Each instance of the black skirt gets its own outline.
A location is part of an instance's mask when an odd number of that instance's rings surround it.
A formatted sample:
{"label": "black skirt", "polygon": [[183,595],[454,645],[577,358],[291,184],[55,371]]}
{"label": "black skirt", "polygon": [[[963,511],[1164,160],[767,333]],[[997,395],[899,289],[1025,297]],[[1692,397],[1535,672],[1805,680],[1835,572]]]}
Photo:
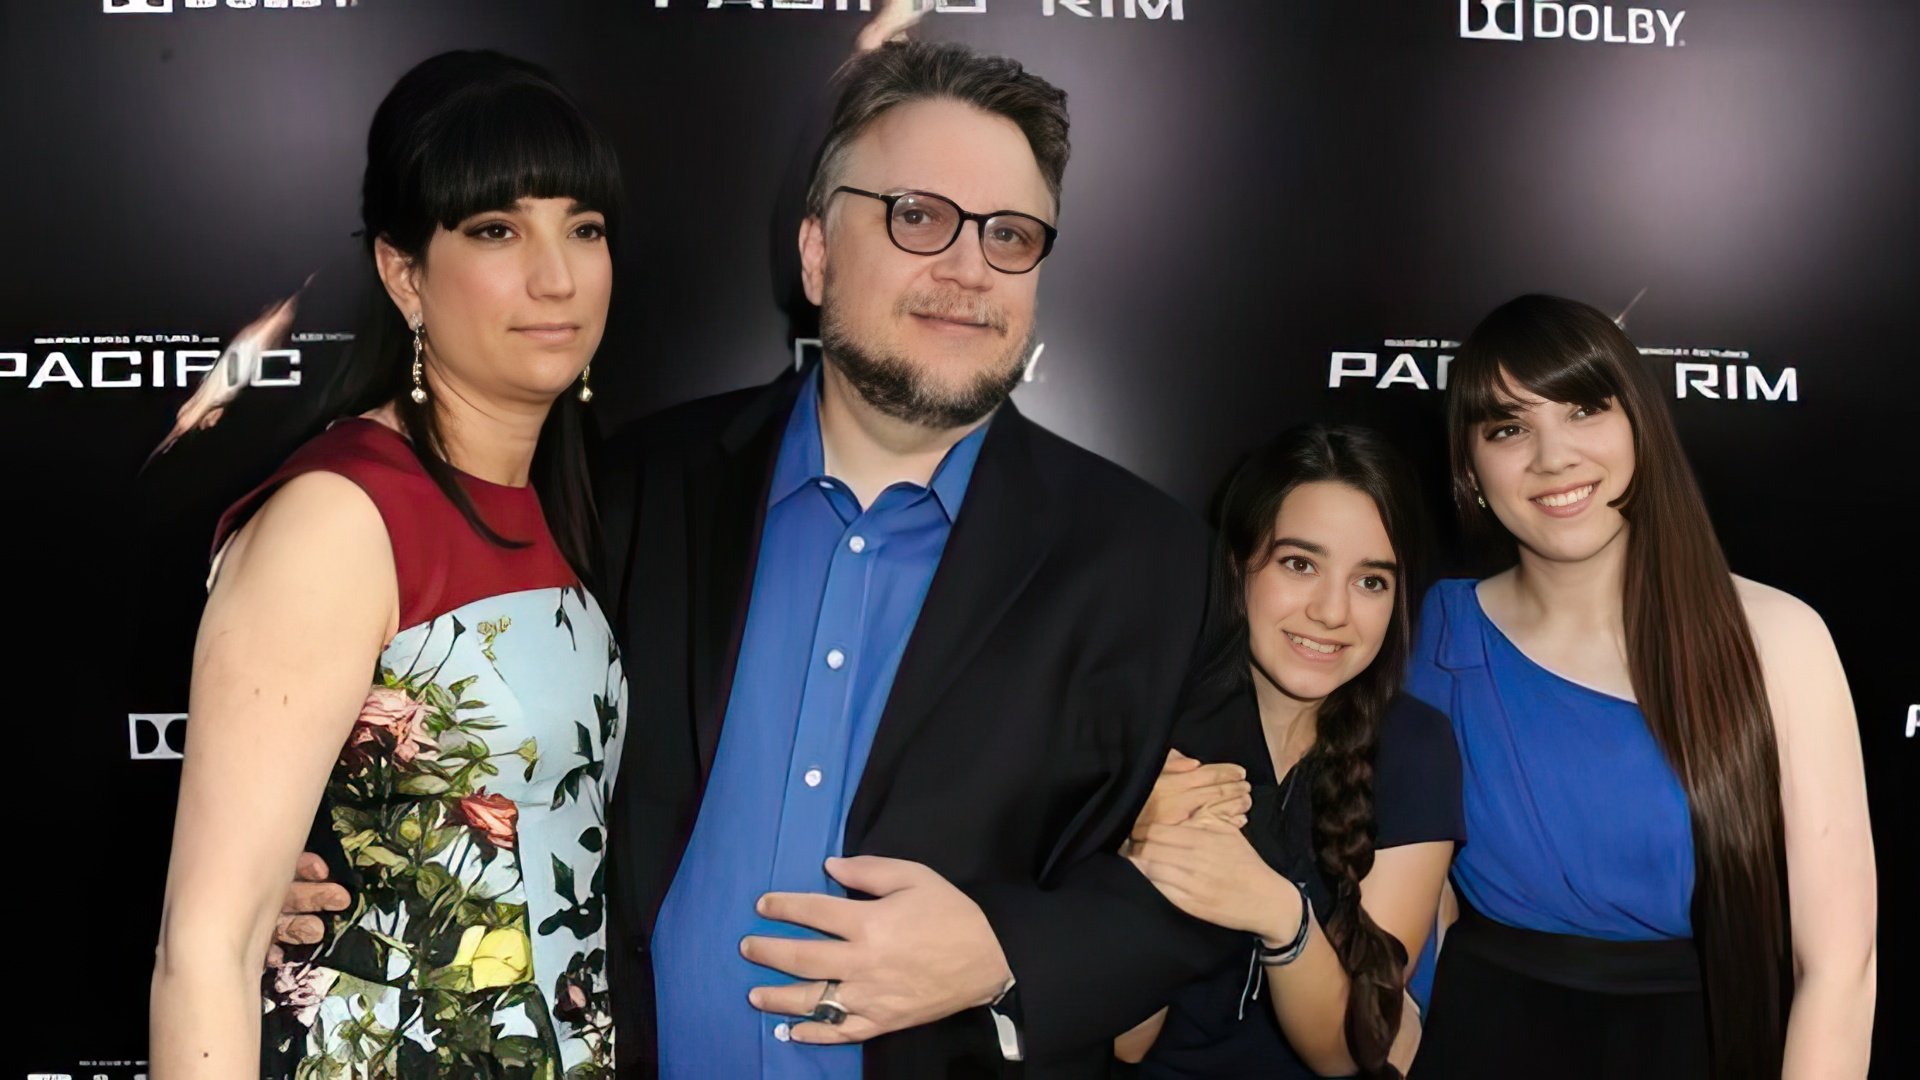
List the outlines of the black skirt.
{"label": "black skirt", "polygon": [[1691,940],[1618,942],[1525,930],[1495,922],[1463,906],[1460,919],[1447,932],[1436,971],[1431,1008],[1410,1080],[1484,1080],[1535,1077],[1571,1078],[1575,1080],[1694,1080],[1707,1076],[1708,1054],[1706,1016],[1697,953]]}

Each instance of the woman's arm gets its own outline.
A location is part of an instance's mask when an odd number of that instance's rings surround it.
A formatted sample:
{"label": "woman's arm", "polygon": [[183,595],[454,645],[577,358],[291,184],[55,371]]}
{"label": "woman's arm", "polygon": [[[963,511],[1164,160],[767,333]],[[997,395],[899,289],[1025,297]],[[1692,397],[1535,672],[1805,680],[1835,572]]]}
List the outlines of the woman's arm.
{"label": "woman's arm", "polygon": [[[1279,947],[1291,940],[1300,923],[1303,905],[1297,888],[1266,864],[1239,831],[1206,820],[1195,824],[1151,827],[1132,859],[1170,901],[1191,916],[1262,937],[1269,946]],[[1323,1075],[1350,1075],[1356,1068],[1345,1041],[1345,1012],[1350,982],[1316,915],[1304,952],[1289,965],[1266,968],[1270,1004],[1292,1048],[1311,1069]],[[1406,946],[1410,960],[1417,956],[1434,921],[1441,885],[1452,857],[1453,843],[1444,841],[1406,845],[1377,851],[1374,866],[1361,885],[1361,904],[1377,923]]]}
{"label": "woman's arm", "polygon": [[[1289,1041],[1302,1060],[1323,1076],[1346,1076],[1357,1070],[1345,1038],[1345,1018],[1350,982],[1317,917],[1306,949],[1293,964],[1266,969],[1271,1007]],[[1361,905],[1379,926],[1400,941],[1407,951],[1408,963],[1401,973],[1403,987],[1434,923],[1440,892],[1455,846],[1449,841],[1415,844],[1378,850],[1372,870],[1361,883]],[[1418,1014],[1409,1009],[1403,1015],[1403,1024],[1418,1024]]]}
{"label": "woman's arm", "polygon": [[1796,990],[1787,1028],[1783,1078],[1865,1077],[1868,1068],[1874,1011],[1877,953],[1875,869],[1858,727],[1844,671],[1826,626],[1812,609],[1787,593],[1736,578],[1761,661],[1779,749]]}
{"label": "woman's arm", "polygon": [[395,573],[384,527],[372,502],[353,482],[333,474],[309,472],[286,483],[228,546],[199,626],[190,694],[191,744],[184,763],[150,1003],[152,1072],[156,1078],[258,1077],[262,966],[286,887],[334,761],[368,692],[370,676],[397,617]]}

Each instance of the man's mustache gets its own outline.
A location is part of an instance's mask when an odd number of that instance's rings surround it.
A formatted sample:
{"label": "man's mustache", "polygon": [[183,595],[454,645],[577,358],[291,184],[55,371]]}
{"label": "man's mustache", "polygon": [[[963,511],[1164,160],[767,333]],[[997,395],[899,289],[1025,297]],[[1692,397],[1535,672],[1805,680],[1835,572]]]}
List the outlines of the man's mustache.
{"label": "man's mustache", "polygon": [[971,299],[962,295],[918,292],[904,295],[896,306],[896,315],[914,315],[985,326],[1004,336],[1008,333],[1009,323],[1005,313],[997,307],[982,300]]}

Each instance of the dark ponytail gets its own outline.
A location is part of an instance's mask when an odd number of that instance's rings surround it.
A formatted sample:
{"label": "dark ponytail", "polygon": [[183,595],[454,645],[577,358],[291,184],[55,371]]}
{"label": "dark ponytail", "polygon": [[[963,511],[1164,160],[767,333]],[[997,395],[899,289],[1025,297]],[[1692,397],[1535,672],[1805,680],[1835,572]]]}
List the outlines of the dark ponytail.
{"label": "dark ponytail", "polygon": [[1316,742],[1301,762],[1311,779],[1315,860],[1334,898],[1330,911],[1317,913],[1350,983],[1344,1026],[1348,1052],[1365,1078],[1397,1078],[1399,1073],[1386,1059],[1401,1024],[1407,957],[1403,944],[1373,921],[1361,905],[1359,885],[1373,867],[1377,826],[1374,810],[1374,763],[1381,721],[1399,690],[1412,640],[1412,599],[1417,593],[1426,538],[1414,482],[1402,457],[1377,434],[1360,427],[1309,425],[1286,432],[1247,458],[1220,497],[1214,602],[1239,614],[1229,635],[1214,646],[1206,666],[1209,678],[1249,680],[1251,664],[1245,605],[1246,575],[1264,564],[1274,541],[1274,525],[1287,494],[1306,482],[1335,482],[1354,488],[1373,500],[1400,566],[1391,621],[1380,652],[1364,671],[1329,695],[1316,714]]}

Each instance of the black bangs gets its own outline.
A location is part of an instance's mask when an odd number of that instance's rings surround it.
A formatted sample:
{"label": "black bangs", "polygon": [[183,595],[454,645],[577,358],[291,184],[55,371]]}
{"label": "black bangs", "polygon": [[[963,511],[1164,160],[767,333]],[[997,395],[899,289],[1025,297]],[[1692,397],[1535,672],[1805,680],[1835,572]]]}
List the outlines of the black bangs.
{"label": "black bangs", "polygon": [[1531,294],[1506,303],[1487,316],[1469,336],[1450,368],[1450,408],[1456,422],[1469,425],[1514,416],[1518,395],[1599,409],[1618,399],[1621,393],[1614,362],[1623,346],[1633,352],[1619,328],[1598,310],[1581,305],[1576,317],[1568,318],[1569,300]]}
{"label": "black bangs", "polygon": [[415,185],[424,215],[448,229],[474,214],[507,208],[520,198],[570,198],[607,216],[609,237],[616,234],[615,218],[623,187],[613,150],[569,101],[538,85],[520,83],[469,94],[449,103],[437,145],[421,157]]}
{"label": "black bangs", "polygon": [[[1672,427],[1659,402],[1658,390],[1637,349],[1613,320],[1589,305],[1557,297],[1536,294],[1517,297],[1492,311],[1469,335],[1449,369],[1446,407],[1452,494],[1469,532],[1483,532],[1494,539],[1501,568],[1512,563],[1511,537],[1487,507],[1474,474],[1473,446],[1480,442],[1476,428],[1487,421],[1514,417],[1522,395],[1597,410],[1618,407],[1633,426],[1637,459],[1648,427]],[[1619,504],[1624,509],[1635,496],[1641,479],[1638,472]]]}
{"label": "black bangs", "polygon": [[[420,254],[436,225],[449,229],[475,214],[509,208],[520,198],[570,198],[606,217],[608,238],[617,236],[624,188],[613,147],[542,68],[496,52],[451,52],[424,62],[404,76],[375,118],[369,137],[369,166],[362,197],[369,241],[382,234],[408,254]],[[383,162],[394,175],[377,175]]]}

